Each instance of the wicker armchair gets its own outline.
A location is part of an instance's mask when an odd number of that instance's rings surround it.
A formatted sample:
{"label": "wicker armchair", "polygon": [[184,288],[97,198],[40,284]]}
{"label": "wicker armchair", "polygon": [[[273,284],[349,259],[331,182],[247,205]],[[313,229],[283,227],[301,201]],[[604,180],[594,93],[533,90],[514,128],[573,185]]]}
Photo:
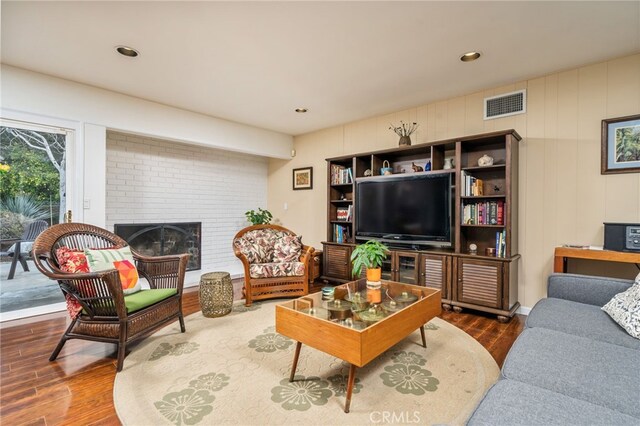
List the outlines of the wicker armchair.
{"label": "wicker armchair", "polygon": [[146,257],[133,252],[139,275],[148,280],[151,290],[141,290],[140,294],[158,289],[176,289],[170,295],[150,305],[129,313],[124,298],[136,295],[124,296],[118,271],[114,269],[99,272],[83,273],[68,273],[61,270],[56,257],[57,248],[66,247],[80,250],[87,249],[121,248],[128,245],[126,241],[116,235],[101,228],[86,224],[74,223],[67,223],[52,226],[40,234],[34,243],[33,254],[35,265],[43,274],[58,282],[63,293],[75,297],[83,309],[72,321],[48,360],[55,360],[67,340],[75,338],[102,342],[115,343],[117,347],[117,372],[122,371],[126,345],[169,322],[179,319],[181,331],[185,331],[182,309],[182,296],[185,272],[188,259],[188,254],[153,257]]}
{"label": "wicker armchair", "polygon": [[245,279],[244,293],[246,306],[250,306],[254,300],[260,300],[272,298],[300,296],[308,294],[308,285],[310,266],[310,262],[313,257],[314,248],[300,244],[300,253],[294,260],[281,261],[273,256],[274,248],[278,242],[286,241],[286,237],[297,237],[295,233],[281,226],[275,225],[255,225],[243,229],[236,234],[233,241],[234,254],[243,262]]}

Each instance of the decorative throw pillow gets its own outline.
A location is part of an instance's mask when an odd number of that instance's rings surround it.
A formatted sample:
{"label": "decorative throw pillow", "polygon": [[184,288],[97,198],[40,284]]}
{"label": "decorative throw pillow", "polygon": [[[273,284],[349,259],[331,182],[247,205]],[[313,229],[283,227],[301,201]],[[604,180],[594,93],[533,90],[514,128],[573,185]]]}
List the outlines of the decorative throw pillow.
{"label": "decorative throw pillow", "polygon": [[640,339],[640,279],[636,279],[635,283],[627,290],[614,296],[602,309],[604,311],[633,337]]}
{"label": "decorative throw pillow", "polygon": [[86,257],[83,250],[61,247],[56,250],[56,257],[61,270],[68,273],[86,273],[90,272]]}
{"label": "decorative throw pillow", "polygon": [[112,269],[117,269],[119,273],[121,284],[125,295],[134,293],[141,290],[141,285],[135,263],[131,250],[128,246],[118,249],[102,249],[98,250],[90,249],[86,249],[85,252],[91,273],[92,272],[102,271]]}
{"label": "decorative throw pillow", "polygon": [[[88,266],[87,259],[83,251],[66,247],[61,247],[56,250],[56,257],[60,270],[69,273],[86,273],[90,272]],[[69,294],[65,294],[66,304],[67,310],[71,318],[74,319],[78,316],[82,309],[82,307],[77,299],[73,296]]]}
{"label": "decorative throw pillow", "polygon": [[273,262],[294,262],[298,260],[301,254],[302,249],[301,236],[290,235],[287,235],[277,240],[274,245]]}

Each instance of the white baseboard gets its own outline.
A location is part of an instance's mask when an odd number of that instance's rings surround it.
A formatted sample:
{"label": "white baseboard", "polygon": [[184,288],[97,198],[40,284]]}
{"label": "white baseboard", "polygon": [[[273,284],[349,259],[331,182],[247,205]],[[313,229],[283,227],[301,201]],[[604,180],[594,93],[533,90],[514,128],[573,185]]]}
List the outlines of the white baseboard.
{"label": "white baseboard", "polygon": [[[66,303],[59,303],[23,309],[0,313],[0,323],[3,323],[7,321],[13,321],[25,318],[45,315],[54,313],[63,312],[66,310]],[[42,319],[50,319],[47,317],[42,317]],[[14,325],[19,325],[16,322]]]}
{"label": "white baseboard", "polygon": [[530,312],[532,308],[528,307],[520,306],[518,310],[515,312],[518,314],[525,315],[529,315]]}
{"label": "white baseboard", "polygon": [[[187,288],[199,286],[200,278],[203,274],[214,271],[210,268],[203,267],[202,269],[194,271],[188,271],[185,275],[185,279],[184,288]],[[224,271],[229,272],[232,280],[244,278],[244,271],[234,271],[229,268]],[[220,268],[217,269],[220,270]]]}
{"label": "white baseboard", "polygon": [[[66,302],[61,303],[46,305],[0,313],[0,322],[4,326],[10,325],[10,326],[22,324],[18,320],[26,318],[37,317],[36,319],[29,319],[30,322],[50,319],[46,315],[55,313],[57,317],[66,310]],[[209,271],[220,270],[224,270],[230,273],[232,281],[233,280],[245,277],[243,271],[238,272],[236,267],[232,266],[227,268],[210,268],[204,267],[199,270],[186,272],[184,288],[199,287],[200,276]],[[148,288],[148,284],[143,280],[143,288]],[[12,323],[6,323],[10,321]]]}

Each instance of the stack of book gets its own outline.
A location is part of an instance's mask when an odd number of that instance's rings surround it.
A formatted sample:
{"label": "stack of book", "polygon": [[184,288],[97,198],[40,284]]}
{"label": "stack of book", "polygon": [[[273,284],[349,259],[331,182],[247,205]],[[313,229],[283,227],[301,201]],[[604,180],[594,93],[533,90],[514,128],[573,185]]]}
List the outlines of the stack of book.
{"label": "stack of book", "polygon": [[346,184],[353,183],[353,175],[352,170],[353,169],[338,165],[334,164],[331,167],[331,184],[335,185],[340,184]]}
{"label": "stack of book", "polygon": [[347,207],[338,207],[336,213],[336,219],[340,221],[351,221],[352,219],[352,207],[351,205]]}
{"label": "stack of book", "polygon": [[468,175],[465,171],[461,171],[461,191],[462,196],[480,196],[484,195],[484,180]]}
{"label": "stack of book", "polygon": [[333,232],[334,236],[333,241],[337,243],[346,243],[351,241],[350,228],[347,226],[337,224],[333,224]]}
{"label": "stack of book", "polygon": [[505,212],[503,199],[498,201],[491,201],[471,203],[463,205],[463,224],[478,225],[504,225],[504,218]]}

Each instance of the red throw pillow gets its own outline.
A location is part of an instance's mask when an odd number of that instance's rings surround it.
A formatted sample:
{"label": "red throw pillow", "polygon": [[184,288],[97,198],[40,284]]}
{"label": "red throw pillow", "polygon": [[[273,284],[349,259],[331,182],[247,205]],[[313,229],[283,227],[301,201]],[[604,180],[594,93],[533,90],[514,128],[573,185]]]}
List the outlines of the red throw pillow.
{"label": "red throw pillow", "polygon": [[[56,257],[59,265],[59,269],[68,273],[86,273],[90,272],[86,257],[83,251],[66,247],[62,247],[56,250]],[[82,307],[77,299],[71,295],[65,294],[66,303],[68,312],[71,318],[74,319],[79,315],[83,308]]]}
{"label": "red throw pillow", "polygon": [[56,250],[56,257],[61,271],[69,273],[86,273],[90,272],[86,257],[83,250],[75,249],[71,249],[67,247],[62,247]]}

